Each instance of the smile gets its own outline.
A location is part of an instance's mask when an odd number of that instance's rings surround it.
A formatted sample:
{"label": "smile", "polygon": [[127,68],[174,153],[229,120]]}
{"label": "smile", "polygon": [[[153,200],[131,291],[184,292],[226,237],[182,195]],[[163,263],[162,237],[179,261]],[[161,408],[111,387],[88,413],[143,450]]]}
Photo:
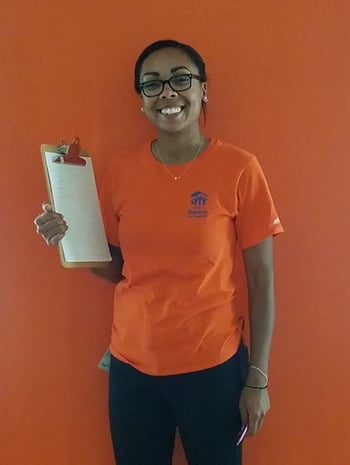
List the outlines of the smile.
{"label": "smile", "polygon": [[163,115],[177,115],[181,113],[183,111],[184,107],[182,106],[175,106],[174,107],[170,107],[162,108],[161,110],[157,110]]}

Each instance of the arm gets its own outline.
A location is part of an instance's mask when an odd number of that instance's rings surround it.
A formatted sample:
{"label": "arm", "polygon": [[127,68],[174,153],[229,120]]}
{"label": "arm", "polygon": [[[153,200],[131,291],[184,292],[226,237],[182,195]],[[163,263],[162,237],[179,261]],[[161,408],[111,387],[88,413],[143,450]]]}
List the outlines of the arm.
{"label": "arm", "polygon": [[[243,255],[247,279],[248,291],[249,314],[251,338],[250,351],[250,364],[258,367],[267,374],[268,370],[268,363],[275,315],[274,294],[273,257],[272,237],[269,237],[258,244],[243,250]],[[249,384],[258,385],[263,385],[265,380],[259,372],[251,370],[249,374]]]}
{"label": "arm", "polygon": [[[243,250],[243,256],[247,278],[250,328],[251,335],[250,354],[250,364],[259,368],[267,375],[268,369],[268,362],[273,329],[275,312],[274,305],[273,260],[272,237],[269,237],[256,245]],[[260,430],[265,416],[270,407],[268,389],[252,389],[246,386],[241,393],[240,408],[242,422],[249,425],[248,434],[253,435]],[[246,382],[247,386],[264,387],[267,383],[265,378],[258,370],[250,368]]]}
{"label": "arm", "polygon": [[[48,245],[52,246],[56,246],[64,237],[68,227],[62,215],[56,212],[52,211],[52,206],[47,203],[42,204],[43,212],[36,217],[34,221],[37,231],[45,240]],[[110,251],[112,258],[112,262],[108,263],[108,265],[102,268],[90,268],[90,271],[96,275],[111,282],[116,283],[123,279],[122,272],[123,263],[124,263],[120,248],[109,244]]]}
{"label": "arm", "polygon": [[112,262],[108,263],[108,266],[100,268],[90,268],[90,271],[96,275],[111,282],[117,283],[125,278],[122,275],[122,269],[124,261],[121,253],[121,249],[110,244],[109,246],[112,258]]}

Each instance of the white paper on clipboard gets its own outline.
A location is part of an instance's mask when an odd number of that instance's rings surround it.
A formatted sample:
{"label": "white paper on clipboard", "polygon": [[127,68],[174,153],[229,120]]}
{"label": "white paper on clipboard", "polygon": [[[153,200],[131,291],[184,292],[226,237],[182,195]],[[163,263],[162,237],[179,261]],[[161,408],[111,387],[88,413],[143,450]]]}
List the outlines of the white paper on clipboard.
{"label": "white paper on clipboard", "polygon": [[99,204],[91,157],[82,157],[86,162],[85,166],[56,162],[58,153],[44,151],[43,156],[54,210],[62,214],[69,228],[61,242],[61,250],[64,262],[71,266],[83,266],[86,262],[86,266],[112,261],[105,233]]}

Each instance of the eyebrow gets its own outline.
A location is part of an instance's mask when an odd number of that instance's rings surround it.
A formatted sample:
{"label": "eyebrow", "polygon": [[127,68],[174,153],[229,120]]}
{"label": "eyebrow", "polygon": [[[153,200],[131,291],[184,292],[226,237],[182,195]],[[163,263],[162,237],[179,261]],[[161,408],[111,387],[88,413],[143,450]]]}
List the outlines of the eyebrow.
{"label": "eyebrow", "polygon": [[[170,70],[172,74],[173,73],[181,69],[184,69],[190,72],[190,71],[187,67],[183,66],[178,66],[173,68]],[[160,75],[160,73],[158,72],[148,72],[143,75],[143,78],[147,76],[155,76],[159,77]]]}

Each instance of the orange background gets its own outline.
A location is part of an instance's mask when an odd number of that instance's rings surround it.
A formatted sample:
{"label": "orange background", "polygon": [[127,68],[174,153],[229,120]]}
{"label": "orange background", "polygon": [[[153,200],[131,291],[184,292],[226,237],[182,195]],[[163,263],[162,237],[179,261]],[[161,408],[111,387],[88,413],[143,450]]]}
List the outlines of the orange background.
{"label": "orange background", "polygon": [[[112,306],[112,286],[99,280],[85,270],[64,270],[59,263],[57,251],[46,247],[34,231],[33,220],[47,196],[39,151],[40,143],[54,143],[80,135],[83,145],[93,154],[97,177],[111,154],[131,141],[143,141],[154,133],[141,115],[139,98],[133,92],[133,65],[140,50],[149,43],[160,38],[176,38],[190,43],[200,51],[207,62],[209,77],[209,114],[205,132],[234,143],[258,155],[268,177],[287,233],[276,240],[277,321],[271,360],[271,386],[272,408],[261,434],[245,442],[246,465],[346,465],[350,463],[349,438],[349,300],[349,198],[350,44],[349,40],[350,2],[346,0],[275,1],[263,0],[221,0],[196,2],[188,0],[78,1],[13,0],[2,3],[0,22],[0,56],[1,214],[0,407],[0,464],[5,465],[113,465],[107,420],[107,376],[95,367],[109,340]],[[185,465],[182,449],[177,445],[175,465]]]}

